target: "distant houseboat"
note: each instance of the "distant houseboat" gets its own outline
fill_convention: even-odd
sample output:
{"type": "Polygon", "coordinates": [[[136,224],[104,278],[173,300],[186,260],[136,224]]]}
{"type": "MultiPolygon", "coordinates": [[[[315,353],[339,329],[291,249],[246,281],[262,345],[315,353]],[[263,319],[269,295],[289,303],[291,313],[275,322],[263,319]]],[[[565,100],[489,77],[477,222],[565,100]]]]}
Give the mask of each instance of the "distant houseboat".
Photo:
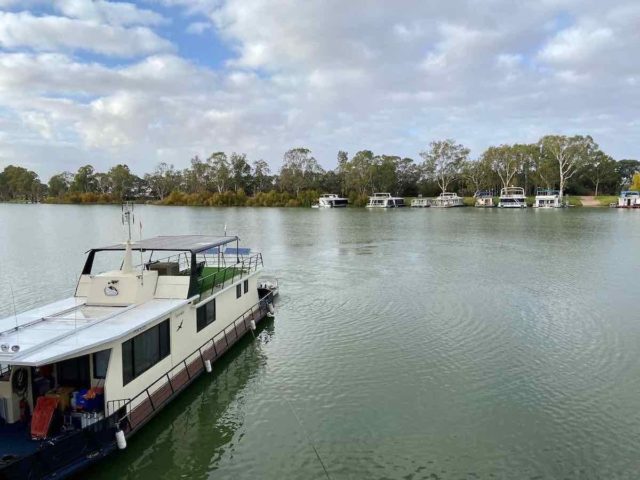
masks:
{"type": "Polygon", "coordinates": [[[339,196],[335,194],[324,194],[319,197],[318,204],[313,206],[320,208],[343,208],[347,207],[348,203],[348,199],[339,196]]]}
{"type": "Polygon", "coordinates": [[[618,199],[617,208],[640,208],[640,191],[622,191],[618,199]]]}
{"type": "Polygon", "coordinates": [[[525,192],[523,188],[519,187],[507,187],[502,189],[501,189],[499,202],[498,207],[503,208],[527,208],[525,192]]]}
{"type": "Polygon", "coordinates": [[[396,208],[405,207],[404,198],[398,197],[394,197],[389,193],[375,193],[369,197],[369,201],[366,206],[368,208],[396,208]]]}
{"type": "Polygon", "coordinates": [[[493,199],[493,192],[485,190],[483,191],[476,191],[474,195],[475,201],[475,207],[482,208],[490,208],[495,206],[493,199]]]}
{"type": "Polygon", "coordinates": [[[432,207],[441,208],[461,207],[465,205],[462,197],[458,196],[457,193],[447,192],[442,192],[439,196],[432,200],[432,207]]]}
{"type": "Polygon", "coordinates": [[[427,208],[431,206],[432,202],[432,200],[428,198],[424,198],[421,196],[417,198],[416,198],[411,201],[411,207],[414,208],[427,208]]]}
{"type": "Polygon", "coordinates": [[[538,188],[536,192],[535,200],[533,206],[535,208],[560,208],[564,206],[561,200],[558,190],[544,189],[538,188]]]}

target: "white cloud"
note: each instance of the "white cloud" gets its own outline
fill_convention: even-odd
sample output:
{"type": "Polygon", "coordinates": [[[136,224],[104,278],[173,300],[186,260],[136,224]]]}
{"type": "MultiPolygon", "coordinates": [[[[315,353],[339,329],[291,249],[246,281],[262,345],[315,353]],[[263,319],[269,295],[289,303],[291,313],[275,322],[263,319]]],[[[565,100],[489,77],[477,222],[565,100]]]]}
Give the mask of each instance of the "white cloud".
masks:
{"type": "MultiPolygon", "coordinates": [[[[0,51],[0,110],[1,164],[11,157],[30,162],[47,144],[49,163],[40,165],[46,174],[68,167],[70,160],[92,158],[98,168],[125,161],[140,174],[162,159],[184,168],[193,154],[208,155],[212,150],[244,151],[253,159],[264,158],[277,168],[283,152],[294,145],[307,145],[327,168],[334,167],[336,151],[365,149],[414,157],[432,139],[450,136],[470,146],[475,155],[492,143],[534,141],[547,132],[596,134],[596,140],[615,157],[640,156],[640,133],[637,129],[639,67],[632,60],[640,45],[635,1],[622,0],[606,3],[572,0],[523,3],[495,0],[478,15],[478,0],[461,0],[444,3],[402,0],[392,6],[384,0],[303,2],[280,0],[146,0],[145,9],[101,1],[92,3],[63,0],[58,11],[74,19],[11,13],[9,28],[0,20],[0,46],[21,51],[0,51]],[[158,3],[180,9],[190,23],[187,32],[198,34],[211,27],[236,55],[223,66],[209,68],[206,55],[193,61],[184,58],[152,30],[163,17],[149,14],[158,3]],[[85,49],[111,56],[140,56],[135,62],[121,66],[84,60],[76,52],[85,49]],[[141,42],[134,32],[147,31],[149,42],[141,42]],[[77,34],[85,27],[91,34],[77,34]]],[[[206,50],[212,36],[190,37],[206,50]]]]}
{"type": "Polygon", "coordinates": [[[36,16],[28,12],[13,13],[7,12],[0,12],[0,46],[8,49],[23,48],[28,48],[40,51],[81,50],[122,57],[127,57],[163,51],[173,50],[171,43],[163,39],[147,28],[143,27],[127,28],[97,23],[93,21],[72,19],[66,17],[48,16],[36,16]]]}
{"type": "Polygon", "coordinates": [[[133,25],[158,25],[168,22],[161,15],[151,10],[138,8],[137,6],[131,3],[119,2],[114,2],[102,0],[56,0],[53,5],[55,9],[68,17],[120,26],[133,25]]]}

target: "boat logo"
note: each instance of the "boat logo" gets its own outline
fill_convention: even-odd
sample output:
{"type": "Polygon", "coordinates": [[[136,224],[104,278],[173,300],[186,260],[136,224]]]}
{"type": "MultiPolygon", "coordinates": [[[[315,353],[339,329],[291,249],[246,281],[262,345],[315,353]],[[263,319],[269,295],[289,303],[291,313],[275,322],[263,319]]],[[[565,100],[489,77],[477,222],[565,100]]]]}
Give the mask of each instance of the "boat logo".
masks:
{"type": "Polygon", "coordinates": [[[104,293],[106,296],[113,297],[118,295],[119,293],[118,289],[113,284],[117,282],[113,281],[108,283],[108,284],[104,289],[104,293]]]}

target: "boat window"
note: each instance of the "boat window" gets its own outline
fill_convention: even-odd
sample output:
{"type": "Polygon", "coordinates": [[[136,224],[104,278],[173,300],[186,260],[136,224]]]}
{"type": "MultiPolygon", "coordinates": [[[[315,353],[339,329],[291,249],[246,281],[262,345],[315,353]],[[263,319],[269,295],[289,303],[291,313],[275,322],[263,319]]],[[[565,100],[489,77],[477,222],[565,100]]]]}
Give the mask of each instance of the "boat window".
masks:
{"type": "Polygon", "coordinates": [[[112,349],[106,349],[93,354],[93,377],[96,379],[105,379],[106,377],[107,371],[111,350],[112,349]]]}
{"type": "Polygon", "coordinates": [[[244,292],[245,294],[248,293],[249,286],[249,282],[248,280],[244,280],[244,292]]]}
{"type": "Polygon", "coordinates": [[[236,287],[236,298],[240,298],[242,294],[242,287],[239,283],[236,287]]]}
{"type": "Polygon", "coordinates": [[[167,320],[127,341],[122,344],[123,378],[123,384],[126,384],[140,375],[164,358],[170,354],[170,347],[169,318],[167,320]]]}
{"type": "Polygon", "coordinates": [[[89,357],[87,354],[82,356],[69,359],[58,363],[57,366],[57,383],[61,385],[79,388],[86,387],[90,382],[89,357]]]}
{"type": "Polygon", "coordinates": [[[198,332],[216,320],[216,299],[214,299],[197,309],[197,330],[198,332]]]}

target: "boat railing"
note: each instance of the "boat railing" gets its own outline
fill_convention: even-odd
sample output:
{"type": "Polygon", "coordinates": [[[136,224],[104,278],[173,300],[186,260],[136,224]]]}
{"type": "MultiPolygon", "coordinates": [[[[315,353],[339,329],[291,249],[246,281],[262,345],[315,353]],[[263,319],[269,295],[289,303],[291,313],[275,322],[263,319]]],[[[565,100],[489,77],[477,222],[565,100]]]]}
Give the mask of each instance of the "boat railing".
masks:
{"type": "Polygon", "coordinates": [[[234,281],[237,276],[243,277],[263,266],[263,261],[261,253],[257,253],[241,259],[238,263],[218,270],[210,274],[202,276],[198,279],[198,287],[196,293],[200,295],[201,300],[211,295],[215,292],[223,289],[234,281]]]}
{"type": "Polygon", "coordinates": [[[258,320],[268,313],[268,304],[271,294],[267,294],[222,330],[216,334],[153,382],[144,390],[132,398],[128,399],[108,400],[106,406],[106,417],[116,415],[116,423],[127,433],[137,430],[145,424],[157,411],[161,409],[176,395],[188,386],[202,371],[207,369],[207,361],[212,362],[223,354],[249,329],[253,328],[252,322],[258,320]]]}

